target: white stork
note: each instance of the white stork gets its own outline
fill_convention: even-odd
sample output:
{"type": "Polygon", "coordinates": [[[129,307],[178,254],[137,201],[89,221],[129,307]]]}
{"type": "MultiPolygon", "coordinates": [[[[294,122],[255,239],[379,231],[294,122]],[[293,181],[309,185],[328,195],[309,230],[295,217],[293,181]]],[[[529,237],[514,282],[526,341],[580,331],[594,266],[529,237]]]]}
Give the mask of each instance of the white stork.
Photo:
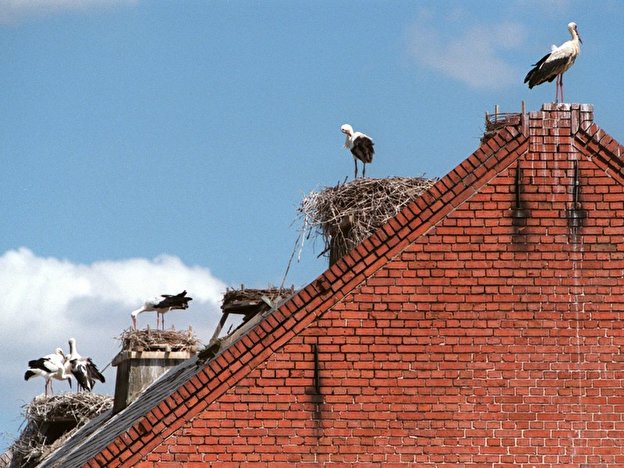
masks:
{"type": "Polygon", "coordinates": [[[137,317],[140,313],[148,311],[155,311],[157,314],[157,330],[162,319],[162,328],[164,331],[164,314],[174,309],[188,309],[188,303],[192,298],[186,296],[187,291],[185,290],[176,295],[163,294],[160,298],[156,298],[146,302],[139,308],[131,312],[131,316],[133,329],[137,329],[137,317]]]}
{"type": "Polygon", "coordinates": [[[355,167],[355,173],[354,178],[357,178],[358,169],[357,164],[357,160],[360,160],[363,164],[362,177],[365,177],[365,170],[366,164],[372,162],[374,154],[374,142],[370,137],[360,132],[354,132],[352,126],[348,124],[341,125],[341,132],[346,135],[346,139],[344,147],[350,150],[353,156],[355,167]]]}
{"type": "Polygon", "coordinates": [[[76,341],[74,338],[70,338],[69,341],[70,352],[67,358],[70,364],[71,373],[76,379],[78,386],[77,390],[82,390],[91,391],[95,384],[95,379],[105,384],[105,378],[99,371],[97,367],[93,362],[90,357],[83,357],[77,352],[76,341]]]}
{"type": "Polygon", "coordinates": [[[577,57],[580,53],[580,45],[582,41],[578,33],[577,27],[576,23],[572,22],[568,24],[568,30],[573,38],[558,47],[553,46],[551,52],[538,61],[525,77],[524,83],[528,83],[530,89],[545,82],[551,82],[556,79],[556,95],[555,102],[558,102],[559,94],[561,95],[561,102],[564,102],[563,89],[563,75],[574,63],[577,57]]]}
{"type": "Polygon", "coordinates": [[[27,382],[31,377],[39,376],[45,378],[45,394],[47,397],[49,393],[53,393],[52,384],[52,379],[63,380],[68,380],[71,389],[71,376],[68,365],[67,359],[61,348],[57,348],[54,353],[28,362],[29,369],[25,373],[24,378],[27,382]]]}

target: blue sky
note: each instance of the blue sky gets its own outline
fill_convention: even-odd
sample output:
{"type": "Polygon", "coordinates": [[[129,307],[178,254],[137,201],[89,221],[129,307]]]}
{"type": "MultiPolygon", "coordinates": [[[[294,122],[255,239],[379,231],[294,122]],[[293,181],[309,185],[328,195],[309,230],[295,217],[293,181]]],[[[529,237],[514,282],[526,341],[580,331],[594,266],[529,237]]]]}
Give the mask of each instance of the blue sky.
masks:
{"type": "MultiPolygon", "coordinates": [[[[281,282],[298,235],[297,206],[305,194],[353,176],[353,164],[339,129],[345,122],[375,138],[377,159],[366,169],[368,177],[444,175],[476,149],[483,130],[483,115],[497,104],[506,112],[519,111],[522,99],[531,111],[554,99],[554,83],[528,90],[522,82],[527,70],[554,45],[569,39],[566,23],[576,21],[584,43],[581,56],[565,78],[565,101],[594,104],[597,123],[618,140],[624,140],[624,122],[621,118],[624,4],[616,1],[546,1],[268,1],[0,0],[0,206],[4,228],[0,237],[1,351],[7,360],[0,370],[3,398],[0,404],[0,444],[5,447],[18,432],[21,406],[43,390],[43,381],[22,381],[27,360],[48,354],[74,336],[80,350],[104,367],[119,350],[115,337],[130,325],[129,312],[154,295],[186,289],[195,298],[188,311],[169,313],[168,324],[194,329],[206,343],[218,319],[221,296],[226,286],[263,287],[281,282]]],[[[286,283],[303,287],[326,268],[320,243],[307,242],[286,283]]],[[[113,368],[104,373],[110,382],[98,389],[112,394],[113,368]]],[[[154,324],[153,316],[140,316],[141,325],[154,324]]]]}

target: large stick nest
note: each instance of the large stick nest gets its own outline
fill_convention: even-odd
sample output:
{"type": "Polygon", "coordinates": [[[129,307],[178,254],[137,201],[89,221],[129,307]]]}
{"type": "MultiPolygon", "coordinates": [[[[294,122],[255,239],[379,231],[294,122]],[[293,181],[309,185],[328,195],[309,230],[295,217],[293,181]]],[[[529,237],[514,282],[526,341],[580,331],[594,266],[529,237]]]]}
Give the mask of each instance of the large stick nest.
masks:
{"type": "Polygon", "coordinates": [[[172,352],[185,351],[196,352],[199,341],[190,328],[186,331],[166,330],[153,330],[148,328],[141,330],[125,330],[118,338],[121,342],[123,351],[137,351],[141,352],[152,351],[165,351],[172,352]]]}
{"type": "Polygon", "coordinates": [[[27,467],[34,466],[63,443],[72,433],[91,419],[112,408],[113,398],[108,395],[103,395],[86,392],[66,393],[49,397],[44,395],[37,396],[29,404],[22,406],[22,412],[27,424],[17,440],[13,444],[10,449],[12,458],[10,466],[15,467],[27,467]]]}
{"type": "Polygon", "coordinates": [[[298,210],[303,221],[303,235],[314,235],[323,239],[325,248],[322,254],[329,254],[332,263],[367,238],[376,230],[400,212],[402,208],[417,198],[438,180],[421,177],[413,178],[399,177],[381,179],[361,178],[348,183],[326,188],[318,192],[312,192],[303,198],[298,210]]]}
{"type": "Polygon", "coordinates": [[[64,421],[71,420],[77,422],[90,419],[108,409],[112,408],[112,404],[113,398],[108,395],[104,395],[87,392],[81,392],[77,393],[66,393],[47,397],[43,395],[36,396],[32,402],[24,406],[24,416],[28,422],[64,421]]]}
{"type": "Polygon", "coordinates": [[[292,295],[294,292],[294,287],[288,288],[279,288],[255,289],[248,289],[244,287],[240,289],[228,289],[223,297],[223,306],[227,307],[227,305],[238,302],[256,301],[260,301],[263,296],[271,300],[272,301],[279,297],[286,297],[292,295]]]}

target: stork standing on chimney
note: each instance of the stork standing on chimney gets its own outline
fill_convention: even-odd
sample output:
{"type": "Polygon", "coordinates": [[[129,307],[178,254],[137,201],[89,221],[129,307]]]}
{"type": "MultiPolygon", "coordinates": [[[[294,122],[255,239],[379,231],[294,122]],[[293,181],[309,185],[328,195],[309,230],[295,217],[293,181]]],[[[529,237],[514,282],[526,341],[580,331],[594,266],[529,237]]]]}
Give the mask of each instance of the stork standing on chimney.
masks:
{"type": "Polygon", "coordinates": [[[577,57],[580,53],[580,45],[582,41],[578,32],[576,23],[572,22],[567,25],[572,38],[558,47],[553,46],[551,52],[538,61],[525,77],[524,83],[528,83],[530,89],[545,82],[551,82],[556,79],[556,93],[555,102],[557,102],[560,94],[562,103],[564,101],[563,90],[563,75],[574,63],[577,57]]]}

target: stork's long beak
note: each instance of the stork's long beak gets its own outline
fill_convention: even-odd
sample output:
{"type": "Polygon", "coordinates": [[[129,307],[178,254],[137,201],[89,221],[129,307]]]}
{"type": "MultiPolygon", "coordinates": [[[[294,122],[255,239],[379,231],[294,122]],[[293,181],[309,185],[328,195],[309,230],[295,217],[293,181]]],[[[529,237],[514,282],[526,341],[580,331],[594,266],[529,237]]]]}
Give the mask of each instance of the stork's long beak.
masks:
{"type": "Polygon", "coordinates": [[[582,45],[583,42],[579,34],[578,35],[578,31],[577,34],[579,38],[579,41],[582,45]]]}

